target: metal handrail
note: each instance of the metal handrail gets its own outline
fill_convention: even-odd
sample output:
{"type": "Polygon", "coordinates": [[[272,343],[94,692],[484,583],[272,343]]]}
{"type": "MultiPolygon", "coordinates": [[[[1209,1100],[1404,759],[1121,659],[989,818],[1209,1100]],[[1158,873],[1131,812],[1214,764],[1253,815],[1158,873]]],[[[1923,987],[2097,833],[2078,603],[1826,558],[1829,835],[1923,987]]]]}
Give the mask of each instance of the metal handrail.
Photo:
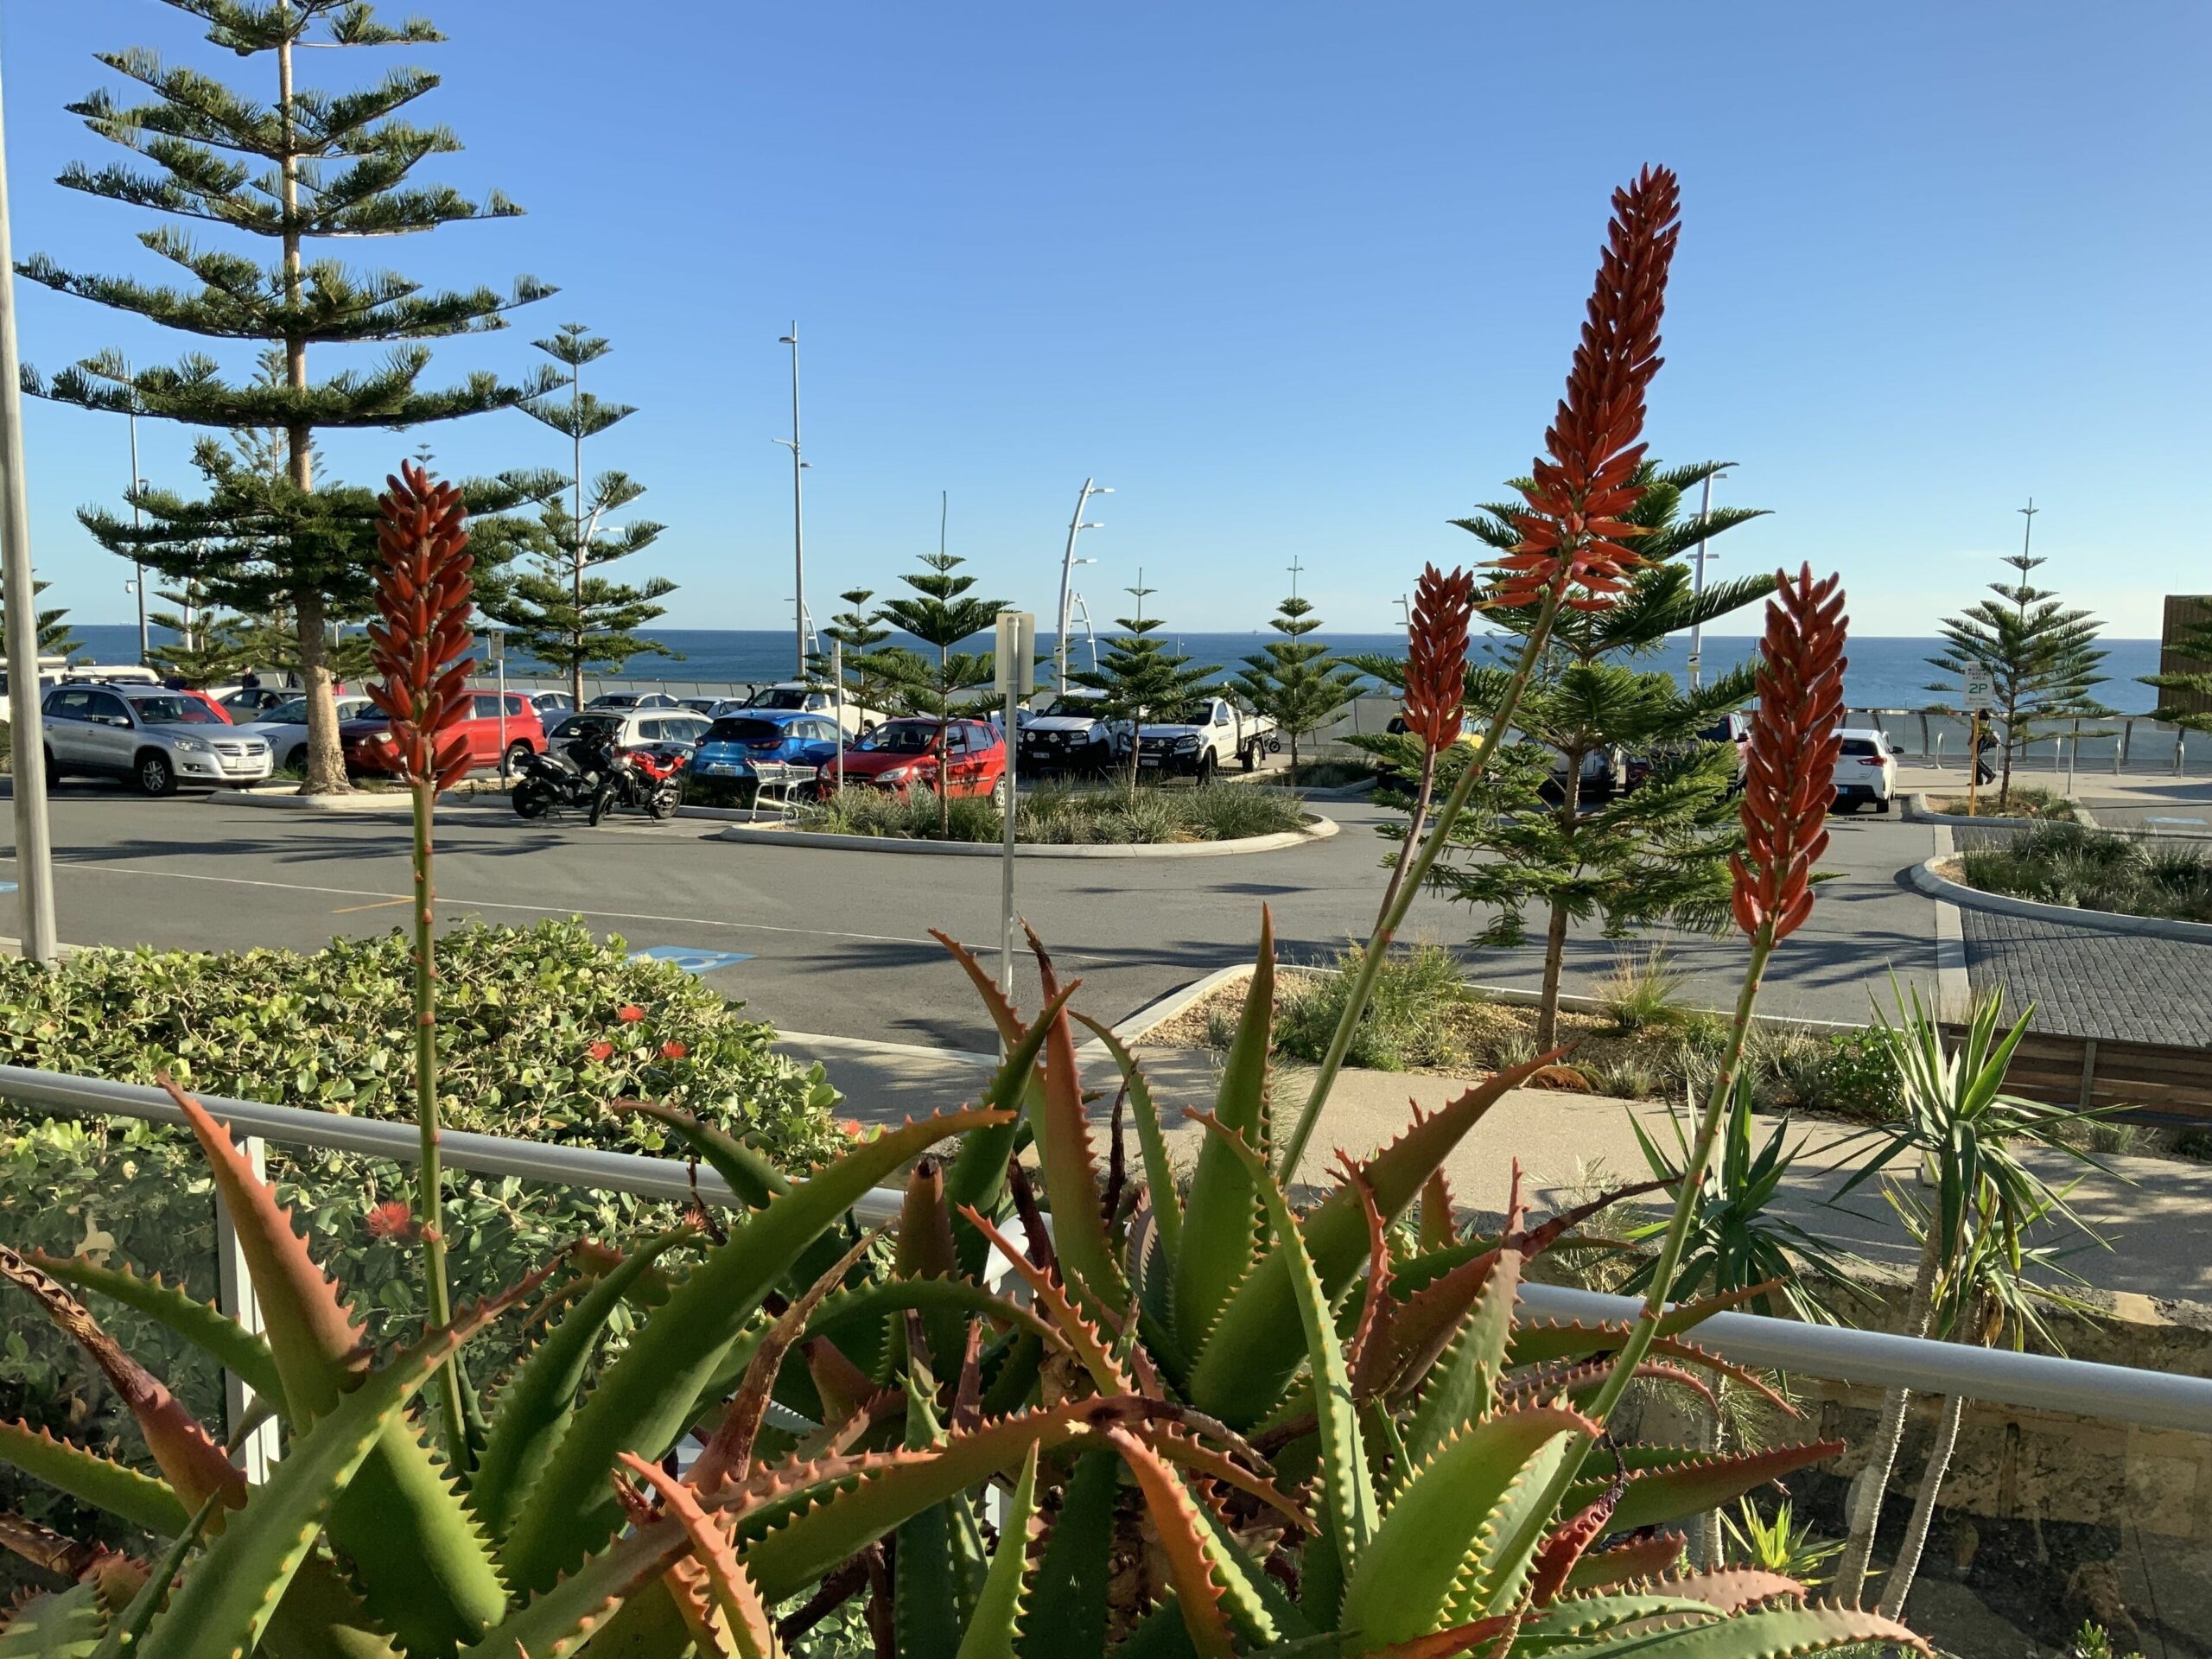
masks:
{"type": "MultiPolygon", "coordinates": [[[[1905,1387],[1933,1395],[1956,1395],[1988,1403],[2212,1433],[2212,1379],[1740,1313],[1722,1313],[1698,1326],[1699,1344],[1738,1363],[1868,1387],[1905,1387]]],[[[445,1162],[459,1169],[683,1202],[700,1199],[734,1206],[738,1198],[713,1171],[674,1160],[448,1130],[439,1138],[445,1162]]],[[[412,1161],[420,1150],[411,1125],[198,1094],[209,1113],[240,1135],[412,1161]]],[[[159,1088],[0,1065],[0,1098],[67,1111],[181,1124],[182,1114],[159,1088]]],[[[1531,1282],[1522,1287],[1522,1304],[1540,1319],[1592,1321],[1631,1319],[1640,1306],[1636,1299],[1531,1282]]],[[[896,1220],[905,1198],[899,1188],[876,1188],[853,1207],[869,1224],[896,1220]]]]}

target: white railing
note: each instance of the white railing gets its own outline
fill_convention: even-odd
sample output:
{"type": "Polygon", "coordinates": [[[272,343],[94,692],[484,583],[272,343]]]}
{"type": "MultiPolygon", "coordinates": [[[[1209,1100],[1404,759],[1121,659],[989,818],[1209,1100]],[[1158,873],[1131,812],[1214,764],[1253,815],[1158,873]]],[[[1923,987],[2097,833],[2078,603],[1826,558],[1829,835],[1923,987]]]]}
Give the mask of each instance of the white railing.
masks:
{"type": "MultiPolygon", "coordinates": [[[[2212,1379],[1737,1313],[1723,1313],[1698,1327],[1700,1344],[1738,1363],[1868,1387],[1909,1386],[1916,1391],[2159,1427],[2212,1433],[2212,1379]]],[[[451,1131],[440,1137],[444,1161],[455,1169],[687,1203],[695,1198],[734,1206],[737,1198],[713,1171],[674,1160],[451,1131]]],[[[413,1161],[419,1149],[416,1129],[409,1125],[202,1095],[202,1104],[238,1136],[413,1161]]],[[[181,1124],[182,1114],[158,1088],[0,1065],[0,1098],[54,1110],[181,1124]]],[[[1635,1314],[1634,1300],[1557,1286],[1527,1284],[1522,1300],[1532,1314],[1561,1319],[1620,1319],[1635,1314]]],[[[879,1187],[853,1208],[869,1224],[896,1220],[904,1203],[900,1190],[879,1187]]],[[[253,1315],[236,1303],[233,1274],[222,1274],[227,1312],[253,1315]]]]}

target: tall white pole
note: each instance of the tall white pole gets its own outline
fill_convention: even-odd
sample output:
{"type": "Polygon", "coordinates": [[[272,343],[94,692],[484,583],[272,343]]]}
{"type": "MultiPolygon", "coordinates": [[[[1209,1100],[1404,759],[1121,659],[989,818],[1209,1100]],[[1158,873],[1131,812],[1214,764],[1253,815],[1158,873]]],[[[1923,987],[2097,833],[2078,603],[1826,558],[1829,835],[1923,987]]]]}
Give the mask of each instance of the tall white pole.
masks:
{"type": "MultiPolygon", "coordinates": [[[[144,483],[141,477],[136,422],[136,388],[131,391],[131,407],[129,414],[131,490],[134,532],[142,527],[142,511],[137,498],[144,483]]],[[[143,561],[134,557],[135,590],[137,600],[139,655],[138,661],[142,666],[146,663],[149,653],[149,635],[145,569],[143,561]]]]}
{"type": "MultiPolygon", "coordinates": [[[[1708,473],[1704,480],[1700,518],[1700,533],[1697,546],[1694,569],[1694,600],[1701,600],[1705,584],[1707,538],[1706,531],[1709,522],[1713,473],[1708,473]]],[[[1688,683],[1693,692],[1700,688],[1701,681],[1701,620],[1693,619],[1688,665],[1688,683]]]]}
{"type": "Polygon", "coordinates": [[[846,739],[844,723],[845,683],[843,677],[841,639],[832,639],[832,669],[836,698],[836,750],[835,768],[837,791],[842,795],[844,785],[846,739]]]}
{"type": "Polygon", "coordinates": [[[33,961],[51,962],[58,954],[41,717],[34,573],[29,538],[14,291],[14,274],[4,153],[4,119],[0,118],[0,595],[3,595],[12,750],[12,788],[22,954],[33,961]]]}
{"type": "Polygon", "coordinates": [[[789,334],[779,341],[791,346],[792,425],[789,443],[793,469],[794,556],[795,678],[804,682],[806,673],[806,639],[802,473],[804,466],[801,448],[799,359],[797,326],[794,319],[789,334]]]}

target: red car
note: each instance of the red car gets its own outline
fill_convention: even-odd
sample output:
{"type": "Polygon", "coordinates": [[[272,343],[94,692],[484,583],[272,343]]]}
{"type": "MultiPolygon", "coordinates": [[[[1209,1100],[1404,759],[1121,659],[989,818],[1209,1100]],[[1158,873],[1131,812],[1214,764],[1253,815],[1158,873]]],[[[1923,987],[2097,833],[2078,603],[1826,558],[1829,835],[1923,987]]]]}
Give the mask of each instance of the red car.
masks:
{"type": "MultiPolygon", "coordinates": [[[[392,775],[398,768],[389,739],[387,721],[381,714],[340,722],[340,735],[348,774],[392,775]]],[[[480,768],[496,768],[501,765],[503,730],[497,693],[475,693],[473,714],[458,722],[455,729],[467,737],[472,766],[480,768]]],[[[506,694],[504,734],[507,769],[515,772],[545,747],[545,736],[536,709],[525,695],[512,692],[506,694]]]]}
{"type": "MultiPolygon", "coordinates": [[[[187,688],[181,691],[181,695],[197,702],[207,713],[206,723],[220,723],[227,725],[235,723],[222,705],[205,690],[187,688]]],[[[187,718],[194,723],[202,723],[202,715],[191,713],[187,718]]]]}
{"type": "MultiPolygon", "coordinates": [[[[941,761],[945,780],[944,792],[951,796],[991,795],[1006,772],[1006,751],[996,728],[985,721],[957,718],[945,725],[942,753],[938,721],[918,716],[887,721],[844,749],[843,778],[849,785],[887,788],[902,794],[916,785],[937,789],[941,761]]],[[[822,766],[817,776],[825,792],[836,787],[837,763],[834,759],[822,766]]]]}

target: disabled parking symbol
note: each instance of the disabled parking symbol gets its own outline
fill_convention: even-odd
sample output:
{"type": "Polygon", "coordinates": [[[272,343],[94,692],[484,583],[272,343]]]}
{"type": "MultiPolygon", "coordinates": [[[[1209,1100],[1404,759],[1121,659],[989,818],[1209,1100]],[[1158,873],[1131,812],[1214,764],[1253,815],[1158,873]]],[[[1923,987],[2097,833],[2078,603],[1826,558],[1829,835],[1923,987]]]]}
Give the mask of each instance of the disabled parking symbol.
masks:
{"type": "Polygon", "coordinates": [[[656,945],[636,950],[630,953],[630,959],[635,961],[649,960],[669,963],[694,976],[702,976],[753,958],[751,954],[669,945],[656,945]]]}

